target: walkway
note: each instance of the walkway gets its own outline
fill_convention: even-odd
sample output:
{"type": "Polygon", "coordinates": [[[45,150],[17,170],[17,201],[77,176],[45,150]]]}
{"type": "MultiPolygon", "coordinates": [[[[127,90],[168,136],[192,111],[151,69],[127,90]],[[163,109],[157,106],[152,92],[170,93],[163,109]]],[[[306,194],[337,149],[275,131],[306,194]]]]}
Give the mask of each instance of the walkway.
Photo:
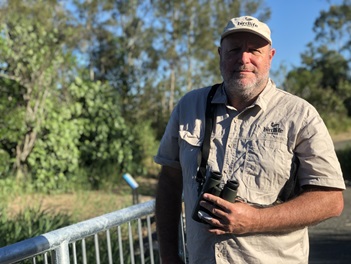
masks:
{"type": "Polygon", "coordinates": [[[348,189],[344,191],[344,195],[345,205],[344,210],[341,216],[337,218],[328,220],[314,227],[310,228],[310,260],[309,264],[351,264],[351,186],[348,186],[348,189]]]}

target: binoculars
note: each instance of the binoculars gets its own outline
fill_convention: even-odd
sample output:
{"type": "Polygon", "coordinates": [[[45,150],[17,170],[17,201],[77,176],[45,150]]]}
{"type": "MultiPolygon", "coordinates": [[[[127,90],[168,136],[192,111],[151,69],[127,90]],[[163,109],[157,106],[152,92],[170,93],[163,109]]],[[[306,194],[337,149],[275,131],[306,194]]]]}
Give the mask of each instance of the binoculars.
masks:
{"type": "Polygon", "coordinates": [[[200,222],[204,222],[203,219],[214,217],[211,212],[200,206],[200,202],[204,193],[209,193],[222,198],[223,199],[230,202],[234,202],[237,195],[237,190],[239,186],[239,182],[236,180],[231,180],[226,183],[221,190],[220,186],[222,175],[218,172],[211,172],[210,176],[207,179],[203,186],[200,194],[196,203],[196,205],[193,211],[192,218],[196,221],[200,222]]]}

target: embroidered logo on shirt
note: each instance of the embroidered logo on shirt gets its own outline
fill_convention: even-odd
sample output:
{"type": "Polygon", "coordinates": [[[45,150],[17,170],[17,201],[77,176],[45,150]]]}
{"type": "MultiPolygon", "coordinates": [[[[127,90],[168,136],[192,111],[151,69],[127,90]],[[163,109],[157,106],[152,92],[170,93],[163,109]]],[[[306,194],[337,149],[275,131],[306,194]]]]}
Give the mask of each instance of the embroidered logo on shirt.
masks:
{"type": "Polygon", "coordinates": [[[263,133],[264,132],[266,132],[268,134],[278,135],[278,133],[282,133],[283,131],[284,130],[279,127],[280,125],[277,123],[272,122],[270,125],[270,127],[264,127],[263,133]]]}

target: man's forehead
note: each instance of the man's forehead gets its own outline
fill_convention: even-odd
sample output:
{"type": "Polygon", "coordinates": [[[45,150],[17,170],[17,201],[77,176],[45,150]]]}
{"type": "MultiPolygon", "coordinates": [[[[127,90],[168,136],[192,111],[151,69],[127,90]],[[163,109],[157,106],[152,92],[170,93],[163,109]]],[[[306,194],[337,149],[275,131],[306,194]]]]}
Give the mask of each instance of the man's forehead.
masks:
{"type": "Polygon", "coordinates": [[[227,36],[222,40],[222,46],[225,45],[230,45],[237,44],[235,45],[246,44],[258,46],[264,46],[269,45],[268,41],[267,41],[259,36],[258,35],[247,32],[238,32],[227,36]]]}

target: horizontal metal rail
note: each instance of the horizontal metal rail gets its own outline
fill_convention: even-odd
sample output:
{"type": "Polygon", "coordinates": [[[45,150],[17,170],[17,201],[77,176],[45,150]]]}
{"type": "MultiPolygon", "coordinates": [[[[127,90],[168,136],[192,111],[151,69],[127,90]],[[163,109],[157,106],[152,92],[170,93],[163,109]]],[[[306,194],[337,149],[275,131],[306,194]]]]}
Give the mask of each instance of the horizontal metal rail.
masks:
{"type": "MultiPolygon", "coordinates": [[[[141,223],[140,219],[151,214],[154,214],[155,206],[155,199],[147,202],[135,205],[107,214],[100,216],[49,232],[36,237],[27,239],[17,243],[0,248],[0,263],[4,264],[13,263],[41,254],[43,254],[49,251],[53,251],[52,259],[53,263],[62,264],[70,263],[69,252],[69,244],[72,243],[74,253],[76,249],[75,242],[81,240],[84,245],[85,241],[84,238],[95,235],[94,239],[96,244],[98,244],[98,238],[96,234],[105,230],[108,238],[110,235],[109,230],[114,227],[119,227],[123,224],[128,223],[130,228],[130,221],[134,220],[138,220],[139,234],[139,244],[141,237],[141,233],[140,229],[141,223]]],[[[152,244],[150,233],[149,235],[149,243],[152,244]]],[[[97,260],[99,256],[98,246],[97,248],[97,260]]],[[[150,218],[147,218],[148,225],[150,225],[150,218]]],[[[130,231],[129,233],[130,240],[132,239],[130,231]]],[[[139,250],[143,251],[142,246],[139,250]]],[[[109,258],[111,258],[110,254],[109,250],[109,258]]],[[[120,229],[117,230],[120,234],[120,229]]]]}

